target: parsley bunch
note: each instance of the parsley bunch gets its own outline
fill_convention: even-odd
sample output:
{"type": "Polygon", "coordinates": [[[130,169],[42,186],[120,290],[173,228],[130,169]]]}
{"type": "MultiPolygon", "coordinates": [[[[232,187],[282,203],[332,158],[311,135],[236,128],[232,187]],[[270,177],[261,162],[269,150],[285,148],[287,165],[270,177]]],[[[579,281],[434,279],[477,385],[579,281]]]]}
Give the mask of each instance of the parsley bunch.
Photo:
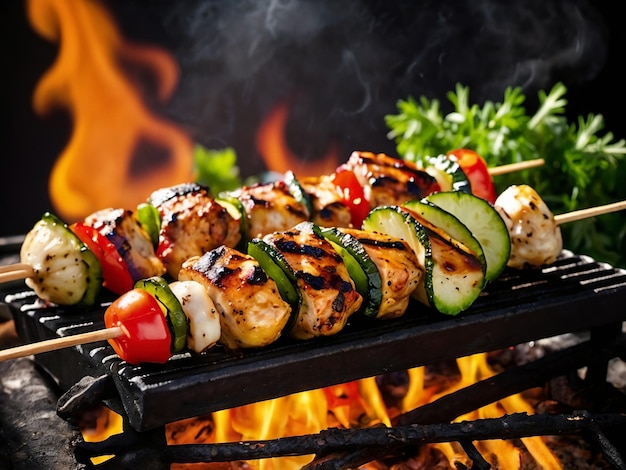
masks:
{"type": "MultiPolygon", "coordinates": [[[[619,184],[626,176],[626,143],[623,139],[616,142],[611,132],[602,133],[605,119],[600,115],[579,116],[576,122],[568,122],[566,115],[566,87],[558,82],[549,92],[539,91],[537,111],[529,115],[524,106],[526,98],[519,87],[506,88],[502,103],[487,101],[482,105],[470,104],[469,88],[459,84],[447,96],[454,109],[445,115],[437,98],[430,100],[423,96],[416,100],[412,97],[397,102],[398,114],[385,116],[385,121],[389,130],[388,137],[395,142],[399,156],[418,163],[428,156],[435,156],[456,148],[470,148],[480,154],[491,167],[539,158],[545,158],[546,164],[537,168],[495,177],[494,182],[499,193],[512,184],[527,184],[534,187],[555,214],[626,199],[626,185],[619,184]]],[[[617,266],[626,266],[626,217],[622,211],[566,224],[562,228],[566,248],[576,253],[584,253],[617,266]]]]}

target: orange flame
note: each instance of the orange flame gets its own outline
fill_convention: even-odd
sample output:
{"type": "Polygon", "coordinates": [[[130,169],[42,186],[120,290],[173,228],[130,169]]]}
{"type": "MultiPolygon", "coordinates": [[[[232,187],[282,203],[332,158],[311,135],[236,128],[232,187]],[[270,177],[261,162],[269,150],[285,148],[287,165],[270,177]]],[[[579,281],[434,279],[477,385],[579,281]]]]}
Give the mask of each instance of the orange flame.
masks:
{"type": "Polygon", "coordinates": [[[314,161],[303,161],[290,150],[285,137],[285,131],[289,113],[289,100],[284,100],[276,104],[268,113],[257,130],[256,139],[256,147],[265,163],[268,170],[283,173],[291,170],[298,176],[317,176],[334,172],[340,161],[339,147],[336,142],[331,142],[326,155],[314,161]]]}
{"type": "MultiPolygon", "coordinates": [[[[534,410],[526,400],[519,394],[515,394],[467,414],[459,417],[455,421],[460,421],[501,417],[508,413],[522,413],[533,414],[534,410]]],[[[521,467],[520,450],[509,441],[503,440],[479,441],[477,447],[486,458],[497,463],[497,467],[503,470],[517,470],[521,467]]],[[[492,377],[494,373],[488,364],[486,352],[456,359],[461,375],[461,380],[451,389],[446,389],[445,394],[450,393],[473,384],[478,381],[492,377]]],[[[523,444],[535,460],[540,468],[548,470],[560,470],[562,466],[558,460],[546,445],[542,437],[537,436],[522,439],[523,444]]],[[[444,444],[435,444],[447,457],[453,468],[457,467],[456,463],[467,465],[470,463],[464,452],[459,450],[455,444],[446,443],[444,444]]],[[[438,399],[439,395],[432,398],[438,399]]]]}
{"type": "Polygon", "coordinates": [[[70,142],[56,162],[50,177],[50,198],[60,215],[70,221],[81,219],[98,209],[109,207],[123,207],[143,201],[153,189],[191,180],[193,171],[192,142],[186,134],[167,121],[153,116],[141,100],[140,95],[119,66],[120,61],[145,68],[157,76],[157,98],[163,102],[171,96],[178,78],[177,65],[168,53],[159,49],[130,43],[122,38],[107,11],[98,1],[28,0],[28,13],[31,24],[38,34],[52,42],[59,42],[59,54],[54,64],[40,80],[32,99],[36,113],[45,114],[59,106],[69,108],[72,114],[74,127],[70,142]],[[160,151],[142,154],[142,144],[160,151]],[[145,155],[145,161],[138,162],[136,157],[145,155]]]}

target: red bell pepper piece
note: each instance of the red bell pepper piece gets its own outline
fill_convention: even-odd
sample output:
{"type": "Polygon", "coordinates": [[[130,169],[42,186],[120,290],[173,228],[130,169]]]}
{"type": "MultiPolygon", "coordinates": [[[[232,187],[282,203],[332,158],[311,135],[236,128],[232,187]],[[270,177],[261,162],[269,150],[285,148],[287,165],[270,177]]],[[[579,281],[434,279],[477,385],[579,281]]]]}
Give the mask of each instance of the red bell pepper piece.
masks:
{"type": "Polygon", "coordinates": [[[491,177],[488,170],[487,164],[481,156],[473,150],[463,148],[453,150],[445,154],[449,157],[455,157],[470,183],[473,194],[486,200],[492,204],[494,204],[497,198],[497,193],[491,177]]]}
{"type": "Polygon", "coordinates": [[[75,223],[69,227],[88,247],[97,257],[101,265],[103,277],[103,286],[115,293],[120,295],[132,289],[134,285],[134,281],[124,260],[111,242],[95,228],[84,223],[75,223]]]}
{"type": "Polygon", "coordinates": [[[116,327],[121,327],[125,334],[121,336],[108,340],[117,354],[125,361],[132,364],[148,363],[165,363],[170,358],[171,336],[165,317],[156,299],[146,291],[141,289],[132,289],[121,296],[110,305],[105,312],[104,319],[107,328],[116,327]]]}
{"type": "Polygon", "coordinates": [[[364,190],[353,171],[348,169],[345,165],[340,165],[332,176],[332,180],[342,198],[342,202],[349,207],[351,214],[351,222],[354,228],[361,228],[363,222],[369,213],[370,209],[369,201],[366,199],[364,190]]]}

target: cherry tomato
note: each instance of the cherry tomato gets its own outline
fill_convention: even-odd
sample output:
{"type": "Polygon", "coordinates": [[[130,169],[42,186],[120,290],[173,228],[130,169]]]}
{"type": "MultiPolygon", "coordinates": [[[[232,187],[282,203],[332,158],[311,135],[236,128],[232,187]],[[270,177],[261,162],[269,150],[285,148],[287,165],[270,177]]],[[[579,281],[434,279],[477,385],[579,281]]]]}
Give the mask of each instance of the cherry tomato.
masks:
{"type": "Polygon", "coordinates": [[[488,168],[483,158],[473,150],[463,148],[453,150],[447,153],[448,157],[454,156],[469,180],[473,194],[486,200],[492,204],[496,202],[497,193],[491,177],[489,173],[488,168]]]}
{"type": "Polygon", "coordinates": [[[332,180],[342,198],[344,204],[349,207],[351,214],[351,222],[354,228],[361,228],[363,221],[369,213],[370,209],[369,202],[365,196],[364,190],[353,171],[349,170],[345,165],[340,165],[332,176],[332,180]]]}
{"type": "Polygon", "coordinates": [[[118,326],[122,328],[125,334],[121,336],[108,340],[117,354],[124,360],[132,364],[137,364],[145,362],[156,363],[166,363],[170,356],[171,336],[166,320],[156,299],[145,290],[137,289],[132,289],[121,296],[110,305],[105,312],[104,317],[105,324],[107,328],[118,326]]]}
{"type": "Polygon", "coordinates": [[[75,223],[69,227],[88,247],[97,257],[101,265],[104,280],[102,285],[109,290],[117,294],[122,294],[132,289],[134,284],[134,281],[125,262],[113,244],[103,235],[94,228],[84,223],[75,223]]]}

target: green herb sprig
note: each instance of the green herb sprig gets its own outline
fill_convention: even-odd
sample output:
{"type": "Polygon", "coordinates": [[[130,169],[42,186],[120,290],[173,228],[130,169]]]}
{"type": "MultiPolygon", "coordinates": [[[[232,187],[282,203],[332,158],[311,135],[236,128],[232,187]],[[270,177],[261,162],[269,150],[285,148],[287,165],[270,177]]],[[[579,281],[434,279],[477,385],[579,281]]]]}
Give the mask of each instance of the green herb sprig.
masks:
{"type": "MultiPolygon", "coordinates": [[[[459,84],[447,96],[453,108],[451,112],[444,114],[439,101],[422,96],[417,100],[412,97],[397,103],[398,114],[385,116],[385,121],[389,130],[388,137],[395,142],[400,157],[419,163],[429,156],[434,156],[462,147],[473,149],[485,159],[490,167],[540,158],[544,158],[546,162],[542,167],[495,177],[494,182],[499,193],[512,184],[528,184],[535,188],[555,214],[626,199],[626,185],[620,184],[626,176],[626,140],[615,140],[611,132],[602,133],[605,124],[602,114],[579,116],[576,122],[568,122],[566,115],[566,86],[557,82],[549,92],[538,92],[538,106],[536,112],[529,114],[525,108],[526,97],[518,86],[505,89],[502,103],[487,101],[481,105],[471,104],[469,88],[459,84]]],[[[626,266],[626,216],[622,213],[615,213],[562,225],[566,248],[618,266],[626,266]]]]}
{"type": "Polygon", "coordinates": [[[212,194],[216,195],[224,191],[236,189],[242,185],[242,181],[239,175],[239,168],[237,165],[237,155],[233,148],[227,148],[216,150],[208,149],[197,143],[194,148],[193,159],[197,182],[210,188],[212,194]]]}

